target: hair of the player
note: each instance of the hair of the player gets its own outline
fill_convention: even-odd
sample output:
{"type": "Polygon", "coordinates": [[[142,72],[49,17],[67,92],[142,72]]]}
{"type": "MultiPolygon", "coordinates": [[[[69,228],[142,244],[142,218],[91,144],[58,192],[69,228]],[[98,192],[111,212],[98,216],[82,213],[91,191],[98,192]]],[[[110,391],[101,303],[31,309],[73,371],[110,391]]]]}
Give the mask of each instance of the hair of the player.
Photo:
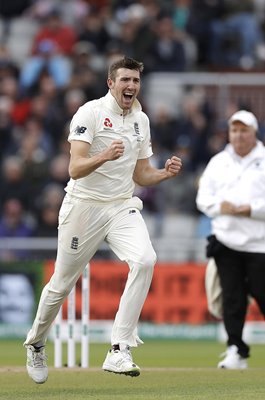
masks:
{"type": "Polygon", "coordinates": [[[123,58],[116,61],[110,65],[108,73],[108,78],[113,80],[114,81],[115,81],[116,75],[118,69],[123,68],[127,69],[136,70],[140,72],[138,73],[142,73],[144,68],[144,64],[143,63],[136,60],[135,59],[124,56],[123,58]]]}

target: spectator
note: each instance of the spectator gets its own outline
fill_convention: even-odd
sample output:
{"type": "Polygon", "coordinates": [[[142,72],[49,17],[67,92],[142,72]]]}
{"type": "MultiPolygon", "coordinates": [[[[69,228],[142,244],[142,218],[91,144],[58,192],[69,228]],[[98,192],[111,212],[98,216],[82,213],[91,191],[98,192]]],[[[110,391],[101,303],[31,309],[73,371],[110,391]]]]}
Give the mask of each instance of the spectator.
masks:
{"type": "Polygon", "coordinates": [[[6,44],[4,42],[2,45],[0,41],[0,80],[1,80],[6,77],[13,77],[17,78],[19,74],[19,68],[13,60],[6,44]]]}
{"type": "Polygon", "coordinates": [[[40,193],[38,198],[39,206],[39,210],[47,205],[51,205],[59,209],[61,205],[63,198],[65,194],[64,189],[61,185],[57,183],[51,182],[44,187],[40,193]]]}
{"type": "Polygon", "coordinates": [[[71,79],[68,86],[68,89],[77,89],[82,90],[85,94],[87,100],[91,100],[98,96],[100,92],[99,84],[99,80],[98,78],[101,72],[102,66],[98,67],[102,62],[101,60],[102,56],[100,57],[95,47],[92,43],[86,42],[77,42],[74,48],[74,54],[72,60],[72,74],[71,79]]]}
{"type": "Polygon", "coordinates": [[[89,2],[89,4],[87,0],[34,0],[30,11],[31,17],[40,21],[46,18],[51,12],[55,11],[59,13],[63,20],[66,24],[72,26],[77,30],[79,21],[83,16],[87,14],[91,4],[91,0],[89,2]]]}
{"type": "Polygon", "coordinates": [[[4,159],[2,165],[2,172],[0,189],[1,209],[4,203],[9,199],[14,198],[20,201],[22,205],[27,210],[29,206],[29,198],[30,190],[25,179],[24,171],[23,162],[21,158],[17,156],[9,156],[4,159]]]}
{"type": "Polygon", "coordinates": [[[111,37],[106,29],[104,25],[104,21],[101,16],[100,10],[96,8],[92,8],[88,14],[84,18],[83,22],[79,28],[80,32],[78,36],[78,40],[87,42],[93,44],[98,53],[103,54],[106,48],[107,44],[111,39],[111,37]]]}
{"type": "Polygon", "coordinates": [[[209,57],[209,42],[211,39],[211,25],[212,21],[218,19],[222,18],[224,11],[224,0],[215,0],[211,1],[207,0],[191,0],[190,10],[187,25],[187,31],[193,38],[196,42],[198,51],[198,56],[197,63],[200,68],[204,67],[208,68],[210,62],[209,57]]]}
{"type": "Polygon", "coordinates": [[[12,136],[11,134],[13,130],[14,126],[14,124],[12,118],[12,113],[14,105],[13,101],[9,96],[5,95],[4,96],[0,96],[0,144],[1,146],[0,161],[2,160],[3,156],[5,156],[9,147],[11,144],[12,140],[12,136]]]}
{"type": "Polygon", "coordinates": [[[145,6],[140,4],[132,4],[125,10],[121,19],[120,27],[121,26],[117,44],[121,53],[133,57],[133,58],[145,60],[151,46],[154,40],[153,23],[148,17],[145,6]]]}
{"type": "Polygon", "coordinates": [[[205,165],[209,158],[206,144],[208,140],[211,130],[211,124],[212,116],[205,98],[204,93],[193,88],[186,95],[183,99],[182,111],[180,115],[177,119],[177,127],[178,137],[180,137],[182,142],[189,143],[191,153],[190,156],[190,167],[194,172],[201,165],[205,165]]]}
{"type": "Polygon", "coordinates": [[[85,95],[82,89],[71,89],[66,92],[64,97],[65,115],[65,121],[69,121],[69,120],[73,114],[74,113],[78,110],[78,108],[84,104],[86,100],[85,95]]]}
{"type": "MultiPolygon", "coordinates": [[[[0,219],[0,238],[13,238],[32,237],[35,232],[35,222],[31,219],[26,218],[26,214],[21,202],[16,199],[8,199],[4,204],[2,213],[0,219]]],[[[9,261],[19,259],[24,259],[29,256],[29,252],[26,250],[13,250],[8,248],[0,251],[0,259],[2,260],[9,261]]]]}
{"type": "Polygon", "coordinates": [[[46,40],[41,41],[36,49],[35,54],[30,57],[25,63],[21,71],[20,80],[20,84],[22,93],[31,93],[38,84],[39,80],[42,75],[48,75],[52,77],[58,89],[63,89],[68,83],[70,79],[71,73],[71,68],[70,61],[66,58],[60,52],[59,48],[49,39],[44,39],[46,40]]]}
{"type": "Polygon", "coordinates": [[[15,145],[12,153],[20,157],[23,162],[25,181],[30,189],[31,197],[30,208],[34,212],[36,206],[35,202],[38,195],[47,182],[47,172],[50,160],[53,153],[53,148],[51,142],[43,130],[43,128],[39,120],[31,117],[27,122],[24,130],[22,130],[21,135],[15,145]]]}
{"type": "Polygon", "coordinates": [[[60,140],[58,144],[58,152],[67,156],[68,157],[69,157],[70,151],[70,146],[67,140],[66,139],[68,136],[70,121],[66,122],[62,130],[62,134],[60,140]]]}
{"type": "Polygon", "coordinates": [[[158,153],[165,152],[169,154],[176,145],[177,137],[177,127],[176,120],[170,111],[166,106],[161,105],[157,110],[155,117],[152,122],[152,139],[158,146],[158,153]]]}
{"type": "Polygon", "coordinates": [[[157,22],[155,29],[155,37],[152,45],[149,50],[148,58],[148,62],[149,71],[154,72],[181,72],[185,71],[187,64],[185,50],[182,37],[178,35],[178,31],[174,27],[173,22],[171,18],[167,16],[162,16],[157,22]]]}
{"type": "Polygon", "coordinates": [[[10,1],[1,1],[0,6],[0,16],[2,17],[3,21],[3,33],[1,41],[5,44],[8,40],[10,35],[12,19],[19,16],[28,9],[31,5],[31,0],[14,0],[10,1]]]}
{"type": "Polygon", "coordinates": [[[174,26],[184,32],[186,31],[189,17],[190,11],[191,0],[174,0],[173,3],[173,18],[174,26]]]}
{"type": "Polygon", "coordinates": [[[210,29],[210,60],[212,65],[219,67],[236,67],[249,70],[248,69],[255,67],[257,60],[257,46],[263,42],[263,37],[261,28],[255,14],[255,7],[252,0],[225,0],[225,8],[223,18],[215,19],[211,22],[210,29]]]}
{"type": "Polygon", "coordinates": [[[187,61],[187,66],[189,70],[195,68],[198,56],[198,51],[195,38],[192,37],[188,32],[188,23],[190,14],[191,0],[174,0],[172,6],[172,17],[174,26],[177,30],[179,35],[183,38],[183,44],[184,44],[187,61]]]}
{"type": "Polygon", "coordinates": [[[48,43],[59,51],[63,55],[67,57],[72,57],[73,48],[77,40],[77,36],[75,31],[73,27],[65,23],[58,8],[54,8],[47,13],[43,20],[43,24],[40,28],[33,40],[32,53],[34,55],[38,54],[40,47],[43,43],[48,43]]]}
{"type": "Polygon", "coordinates": [[[207,141],[206,147],[208,151],[209,157],[211,157],[218,153],[218,152],[222,151],[227,143],[227,123],[225,123],[221,121],[220,121],[215,124],[215,127],[212,134],[213,135],[210,135],[207,141]]]}
{"type": "Polygon", "coordinates": [[[32,99],[31,112],[31,116],[34,116],[40,119],[43,125],[44,130],[51,138],[56,150],[59,142],[61,138],[66,118],[64,106],[64,97],[67,92],[68,87],[63,91],[59,91],[55,84],[53,79],[48,76],[43,76],[39,82],[39,88],[37,94],[32,99]]]}
{"type": "MultiPolygon", "coordinates": [[[[57,237],[58,233],[58,207],[55,206],[51,204],[45,204],[41,209],[38,221],[38,226],[36,230],[36,236],[41,237],[57,237]]],[[[53,255],[55,256],[55,252],[53,255]]]]}
{"type": "Polygon", "coordinates": [[[32,49],[32,53],[22,69],[20,79],[21,90],[26,91],[32,89],[33,86],[37,84],[38,80],[42,73],[49,74],[53,78],[56,85],[59,89],[64,88],[70,79],[71,73],[71,64],[69,59],[72,55],[74,45],[76,41],[76,34],[73,28],[65,24],[58,10],[54,9],[47,16],[44,22],[44,24],[37,33],[34,39],[32,49]]]}
{"type": "MultiPolygon", "coordinates": [[[[61,203],[65,193],[63,187],[59,184],[53,183],[53,182],[46,185],[43,189],[38,197],[37,204],[37,209],[36,211],[37,219],[36,236],[41,237],[57,237],[58,233],[58,216],[61,203]]],[[[54,250],[44,250],[38,253],[38,257],[48,258],[52,258],[56,257],[56,249],[54,250]]]]}
{"type": "Polygon", "coordinates": [[[64,189],[69,179],[69,173],[68,169],[69,161],[69,154],[62,153],[58,153],[51,161],[49,167],[50,181],[59,185],[64,189]]]}
{"type": "MultiPolygon", "coordinates": [[[[44,126],[41,120],[38,116],[32,115],[26,120],[23,131],[21,141],[17,150],[23,152],[23,142],[26,146],[26,142],[29,144],[31,138],[31,143],[36,147],[34,157],[44,160],[52,157],[54,153],[54,145],[52,137],[45,131],[44,126]]],[[[24,152],[25,158],[27,158],[26,152],[24,152]]]]}
{"type": "MultiPolygon", "coordinates": [[[[13,76],[5,76],[1,82],[1,87],[0,92],[10,100],[11,110],[11,116],[13,127],[18,126],[22,126],[29,114],[30,110],[31,99],[27,97],[23,97],[19,95],[19,89],[18,80],[13,76]]],[[[12,126],[9,130],[9,133],[12,129],[12,126]]],[[[11,135],[10,136],[11,139],[11,135]]]]}

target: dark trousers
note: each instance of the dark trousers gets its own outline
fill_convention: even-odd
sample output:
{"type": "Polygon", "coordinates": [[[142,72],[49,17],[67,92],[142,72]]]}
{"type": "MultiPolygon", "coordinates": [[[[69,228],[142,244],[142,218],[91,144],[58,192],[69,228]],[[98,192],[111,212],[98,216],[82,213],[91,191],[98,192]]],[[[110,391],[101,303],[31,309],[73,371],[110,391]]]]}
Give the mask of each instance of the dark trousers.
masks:
{"type": "Polygon", "coordinates": [[[248,304],[248,295],[251,295],[256,300],[261,312],[265,316],[265,254],[261,253],[254,253],[234,251],[219,243],[219,247],[217,252],[214,256],[220,278],[223,297],[223,316],[224,324],[228,337],[227,346],[236,345],[239,350],[239,354],[243,357],[249,357],[249,347],[242,339],[242,335],[248,304]]]}

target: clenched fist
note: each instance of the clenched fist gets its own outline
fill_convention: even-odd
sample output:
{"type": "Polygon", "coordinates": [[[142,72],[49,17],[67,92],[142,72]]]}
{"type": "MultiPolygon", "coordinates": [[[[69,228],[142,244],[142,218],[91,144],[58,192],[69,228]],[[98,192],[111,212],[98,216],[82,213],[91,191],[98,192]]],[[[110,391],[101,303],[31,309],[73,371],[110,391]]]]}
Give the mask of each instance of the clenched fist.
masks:
{"type": "Polygon", "coordinates": [[[114,140],[111,144],[105,151],[106,156],[108,160],[115,160],[121,157],[124,153],[125,146],[124,145],[122,140],[114,140]]]}

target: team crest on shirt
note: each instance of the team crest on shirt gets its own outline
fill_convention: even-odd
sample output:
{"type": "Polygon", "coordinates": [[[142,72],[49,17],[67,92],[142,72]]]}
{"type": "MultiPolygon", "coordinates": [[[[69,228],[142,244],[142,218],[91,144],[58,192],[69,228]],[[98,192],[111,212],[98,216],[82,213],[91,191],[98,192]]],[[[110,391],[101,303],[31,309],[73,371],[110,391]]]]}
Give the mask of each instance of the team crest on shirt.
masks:
{"type": "Polygon", "coordinates": [[[78,246],[79,238],[75,236],[73,237],[72,238],[71,245],[71,249],[76,250],[78,249],[78,246]]]}
{"type": "Polygon", "coordinates": [[[136,121],[134,124],[134,129],[135,133],[132,135],[137,137],[137,141],[140,142],[144,139],[143,138],[141,134],[140,135],[139,125],[136,121]]]}
{"type": "Polygon", "coordinates": [[[82,135],[84,132],[85,134],[85,132],[87,128],[83,126],[77,126],[74,131],[75,135],[82,135]]]}

